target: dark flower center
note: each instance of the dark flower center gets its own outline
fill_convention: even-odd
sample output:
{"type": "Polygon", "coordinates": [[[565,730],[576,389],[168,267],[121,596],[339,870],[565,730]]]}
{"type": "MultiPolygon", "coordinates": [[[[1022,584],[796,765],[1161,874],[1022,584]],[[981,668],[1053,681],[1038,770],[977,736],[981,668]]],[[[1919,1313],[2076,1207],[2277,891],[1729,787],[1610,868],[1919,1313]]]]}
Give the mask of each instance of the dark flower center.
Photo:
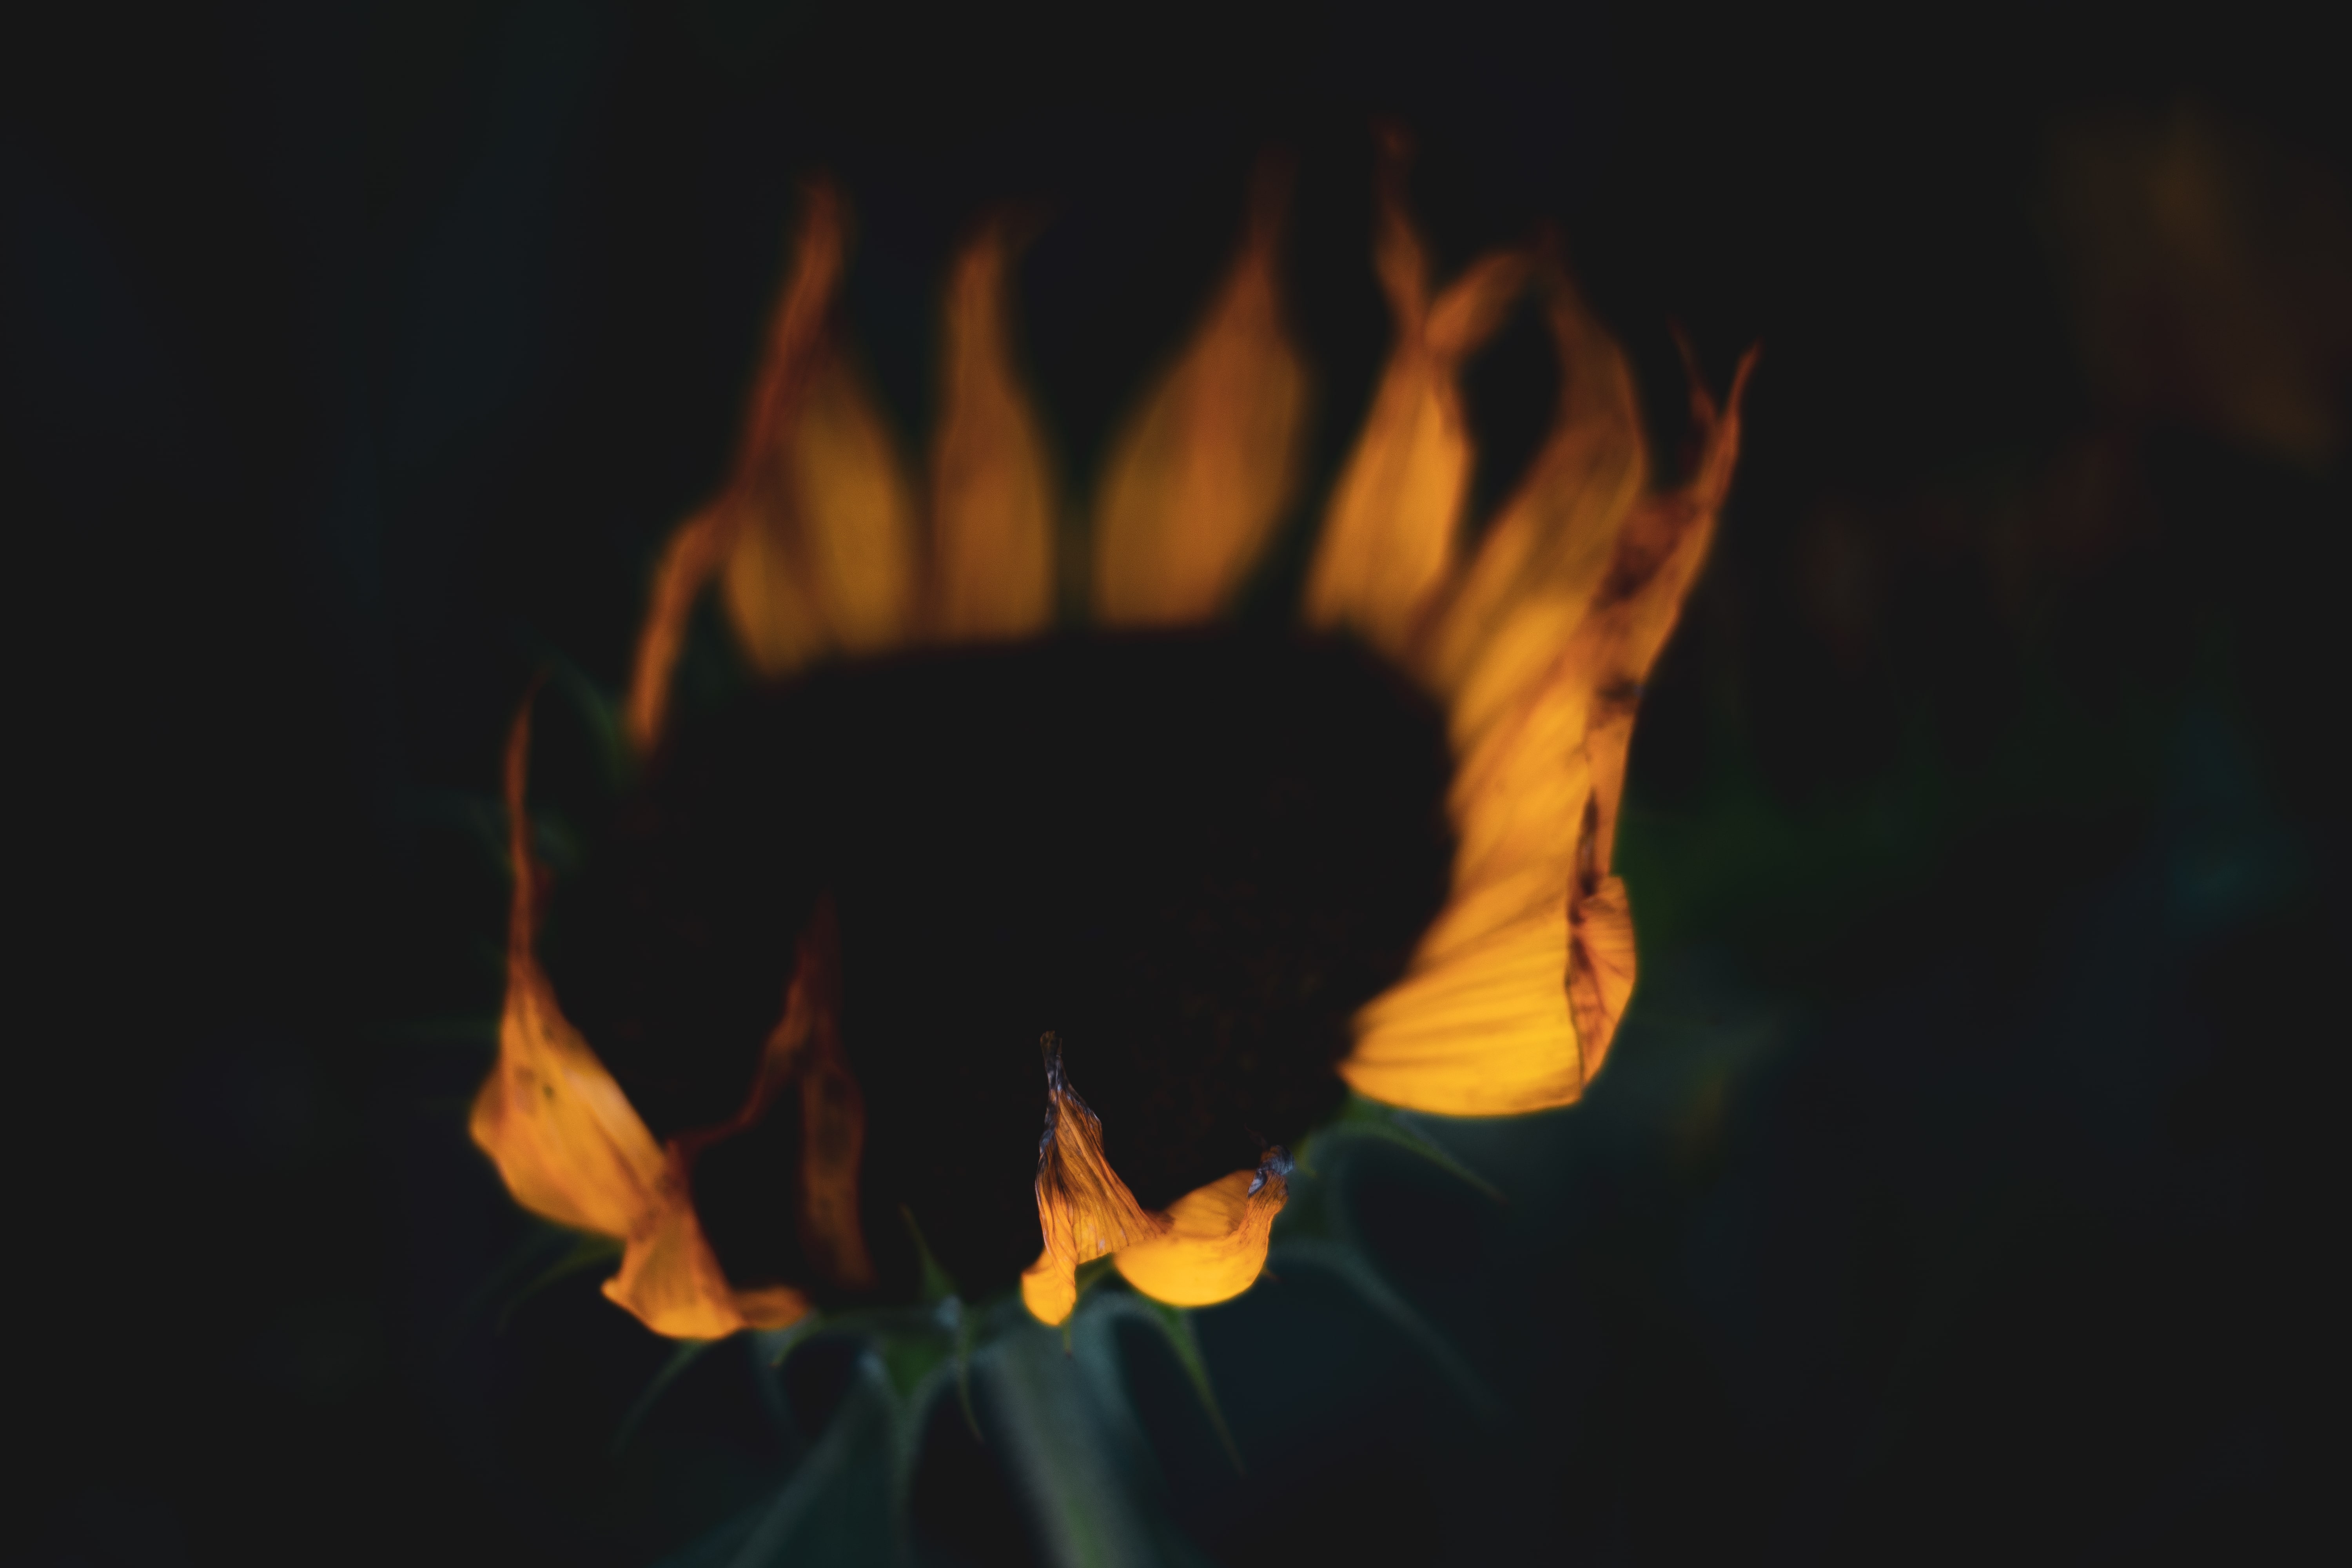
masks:
{"type": "MultiPolygon", "coordinates": [[[[1451,769],[1441,718],[1423,698],[1353,645],[1265,631],[1080,637],[834,667],[681,723],[633,795],[595,831],[583,872],[553,893],[545,957],[559,998],[659,1139],[723,1121],[744,1103],[763,1044],[781,1016],[799,935],[826,896],[839,919],[843,1042],[866,1102],[861,1206],[886,1290],[910,1283],[916,1266],[900,1207],[967,1292],[1008,1286],[1041,1246],[1031,1187],[1045,1096],[1037,1042],[1058,1032],[1071,1080],[1103,1120],[1106,1152],[1141,1204],[1153,1209],[1297,1140],[1337,1109],[1350,1015],[1398,976],[1445,892],[1453,847],[1444,803],[1451,769]]],[[[809,1279],[791,1218],[802,1119],[772,1113],[757,1127],[708,1151],[695,1169],[696,1205],[723,1267],[737,1286],[809,1279]]]]}

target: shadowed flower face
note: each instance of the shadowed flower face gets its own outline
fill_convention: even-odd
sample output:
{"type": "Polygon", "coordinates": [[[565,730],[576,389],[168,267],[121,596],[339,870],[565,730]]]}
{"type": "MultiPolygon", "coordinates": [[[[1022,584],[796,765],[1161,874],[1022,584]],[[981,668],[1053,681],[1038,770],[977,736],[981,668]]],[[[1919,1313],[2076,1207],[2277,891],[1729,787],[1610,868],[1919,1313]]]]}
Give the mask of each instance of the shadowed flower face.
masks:
{"type": "Polygon", "coordinates": [[[1702,456],[1679,488],[1653,491],[1626,366],[1543,254],[1497,253],[1433,289],[1391,159],[1374,252],[1398,334],[1365,426],[1327,502],[1297,624],[1270,632],[1224,618],[1294,498],[1307,384],[1276,297],[1279,193],[1261,187],[1237,258],[1193,337],[1114,441],[1076,561],[1036,420],[1013,367],[1005,231],[985,228],[957,260],[947,291],[940,413],[923,486],[912,480],[837,331],[844,225],[830,192],[812,190],[732,480],[674,536],[659,566],[625,716],[639,781],[596,830],[584,868],[555,886],[532,866],[524,819],[528,712],[507,758],[517,878],[499,1060],[475,1107],[473,1132],[527,1208],[625,1244],[607,1294],[660,1332],[695,1339],[794,1321],[814,1302],[909,1296],[930,1254],[968,1297],[1013,1287],[1047,1323],[1069,1314],[1083,1266],[1108,1257],[1131,1287],[1172,1306],[1207,1305],[1246,1290],[1262,1267],[1298,1142],[1357,1094],[1444,1115],[1503,1115],[1572,1102],[1599,1068],[1634,980],[1632,917],[1609,858],[1636,699],[1706,551],[1737,447],[1737,416],[1694,395],[1702,456]],[[1465,557],[1461,541],[1472,458],[1456,372],[1529,289],[1545,307],[1564,369],[1558,421],[1521,486],[1465,557]],[[691,710],[671,699],[692,616],[709,597],[755,681],[736,699],[691,710]]]}

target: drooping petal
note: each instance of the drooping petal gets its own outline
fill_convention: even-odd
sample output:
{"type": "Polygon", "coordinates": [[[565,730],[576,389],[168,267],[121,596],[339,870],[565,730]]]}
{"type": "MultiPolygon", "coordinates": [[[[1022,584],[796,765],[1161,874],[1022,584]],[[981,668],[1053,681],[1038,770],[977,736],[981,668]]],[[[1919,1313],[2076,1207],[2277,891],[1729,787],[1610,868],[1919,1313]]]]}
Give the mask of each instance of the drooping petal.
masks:
{"type": "Polygon", "coordinates": [[[528,702],[510,731],[504,769],[516,886],[509,918],[507,991],[498,1061],[476,1098],[468,1126],[474,1141],[490,1156],[517,1202],[553,1222],[624,1240],[623,1266],[604,1291],[659,1333],[693,1338],[718,1337],[746,1325],[780,1327],[806,1310],[806,1300],[786,1288],[737,1293],[729,1287],[694,1214],[681,1150],[660,1148],[612,1076],[562,1013],[535,954],[538,874],[530,852],[525,786],[530,729],[528,702]]]}
{"type": "Polygon", "coordinates": [[[1698,469],[1687,485],[1643,507],[1625,528],[1582,635],[1591,640],[1601,673],[1585,746],[1593,795],[1580,844],[1570,911],[1575,945],[1570,974],[1570,998],[1577,1012],[1585,1079],[1597,1072],[1634,984],[1634,942],[1624,887],[1610,870],[1637,697],[1678,617],[1707,552],[1737,458],[1739,437],[1739,404],[1757,355],[1752,348],[1738,364],[1724,409],[1718,411],[1694,370],[1691,378],[1694,425],[1703,442],[1698,469]]]}
{"type": "Polygon", "coordinates": [[[1048,1035],[1044,1043],[1049,1098],[1046,1125],[1041,1142],[1035,1193],[1045,1249],[1022,1279],[1023,1300],[1034,1315],[1049,1325],[1063,1322],[1076,1302],[1076,1270],[1082,1265],[1162,1234],[1168,1220],[1144,1210],[1109,1164],[1102,1148],[1100,1121],[1068,1084],[1057,1037],[1048,1035]]]}
{"type": "Polygon", "coordinates": [[[1014,372],[1007,300],[1012,245],[1003,221],[992,222],[957,260],[950,285],[946,315],[943,416],[933,456],[932,536],[929,631],[943,640],[1001,638],[1034,634],[1052,618],[1055,575],[1054,503],[1050,468],[1037,419],[1014,372]]]}
{"type": "Polygon", "coordinates": [[[1460,363],[1498,327],[1528,276],[1529,258],[1517,252],[1492,254],[1476,262],[1432,305],[1426,295],[1426,258],[1404,209],[1402,144],[1391,141],[1381,185],[1376,261],[1394,317],[1396,341],[1362,434],[1339,479],[1321,531],[1306,595],[1308,623],[1322,628],[1351,627],[1393,658],[1403,652],[1451,574],[1475,455],[1456,385],[1460,363]]]}
{"type": "Polygon", "coordinates": [[[1306,372],[1281,323],[1276,265],[1281,212],[1279,182],[1261,178],[1240,255],[1202,326],[1113,444],[1097,502],[1094,548],[1094,605],[1099,618],[1113,625],[1170,625],[1208,618],[1220,611],[1255,563],[1294,491],[1307,397],[1306,372]]]}
{"type": "MultiPolygon", "coordinates": [[[[1512,1114],[1575,1100],[1600,1066],[1634,983],[1631,909],[1609,862],[1637,696],[1704,557],[1736,454],[1743,363],[1724,415],[1695,393],[1705,453],[1691,482],[1673,493],[1629,505],[1622,487],[1643,466],[1637,428],[1615,392],[1626,384],[1612,350],[1598,358],[1601,397],[1581,405],[1591,427],[1569,423],[1580,405],[1571,389],[1562,427],[1437,624],[1424,671],[1451,699],[1449,717],[1459,760],[1449,807],[1459,833],[1453,889],[1402,981],[1358,1015],[1356,1045],[1340,1071],[1357,1091],[1390,1103],[1454,1115],[1512,1114]]],[[[1564,356],[1580,340],[1574,316],[1557,316],[1564,356]]],[[[1572,390],[1580,366],[1572,357],[1565,368],[1572,390]]]]}
{"type": "Polygon", "coordinates": [[[658,739],[675,667],[695,605],[714,574],[721,578],[730,623],[750,660],[764,675],[784,674],[830,651],[877,652],[901,645],[911,633],[917,584],[915,501],[886,426],[831,324],[845,246],[841,205],[829,184],[810,186],[793,264],[775,314],[735,466],[725,490],[675,533],[657,565],[647,620],[640,636],[627,707],[630,733],[641,751],[658,739]]]}
{"type": "Polygon", "coordinates": [[[800,953],[780,1034],[789,1045],[797,1071],[803,1121],[799,1226],[803,1251],[822,1274],[837,1285],[856,1289],[872,1285],[875,1272],[863,1237],[857,1190],[865,1134],[864,1100],[840,1038],[840,965],[838,928],[831,900],[823,900],[800,943],[800,953]]]}
{"type": "Polygon", "coordinates": [[[1264,1268],[1273,1223],[1286,1200],[1287,1155],[1276,1151],[1280,1163],[1235,1172],[1182,1196],[1165,1212],[1169,1226],[1164,1235],[1123,1248],[1114,1255],[1114,1265],[1128,1282],[1142,1293],[1166,1304],[1183,1307],[1205,1306],[1229,1300],[1250,1288],[1264,1268]]]}

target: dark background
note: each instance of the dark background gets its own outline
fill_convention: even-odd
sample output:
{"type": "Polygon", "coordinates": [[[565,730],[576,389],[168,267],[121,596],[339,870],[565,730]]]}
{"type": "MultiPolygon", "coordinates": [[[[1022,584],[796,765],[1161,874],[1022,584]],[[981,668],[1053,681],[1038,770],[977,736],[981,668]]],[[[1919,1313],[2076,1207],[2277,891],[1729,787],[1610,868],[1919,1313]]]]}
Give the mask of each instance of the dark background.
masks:
{"type": "MultiPolygon", "coordinates": [[[[1549,219],[1638,369],[1662,459],[1684,447],[1677,321],[1711,383],[1761,341],[1745,457],[1715,557],[1645,704],[1621,853],[1642,925],[1644,989],[1592,1100],[1555,1118],[1440,1133],[1513,1196],[1499,1212],[1404,1159],[1361,1159],[1350,1184],[1381,1265],[1510,1399],[1482,1425],[1339,1304],[1281,1287],[1202,1321],[1249,1475],[1235,1481],[1160,1367],[1137,1373],[1182,1525],[1222,1561],[2291,1561],[2307,1556],[2322,1259],[2335,1248],[2344,926],[2342,558],[2352,276],[2340,56],[2263,13],[1961,13],[1942,21],[1629,6],[866,7],[705,4],[81,8],[11,18],[0,47],[0,308],[12,668],[15,1026],[5,1050],[13,1201],[0,1553],[44,1563],[648,1561],[740,1507],[782,1459],[721,1384],[688,1389],[618,1464],[604,1440],[664,1354],[575,1276],[489,1327],[479,1294],[525,1232],[461,1133],[498,994],[497,740],[528,678],[552,657],[617,686],[654,543],[719,479],[802,176],[830,168],[858,215],[848,303],[863,353],[912,450],[928,425],[937,287],[951,244],[994,201],[1030,202],[1045,220],[1021,281],[1030,371],[1077,495],[1118,410],[1178,340],[1230,251],[1252,159],[1279,144],[1299,160],[1290,300],[1318,381],[1318,476],[1354,433],[1387,331],[1366,261],[1372,117],[1396,115],[1418,138],[1413,196],[1444,271],[1549,219]]],[[[1505,490],[1549,416],[1549,350],[1523,317],[1470,375],[1483,505],[1505,490]]],[[[940,1549],[1011,1540],[979,1509],[940,1549]]]]}

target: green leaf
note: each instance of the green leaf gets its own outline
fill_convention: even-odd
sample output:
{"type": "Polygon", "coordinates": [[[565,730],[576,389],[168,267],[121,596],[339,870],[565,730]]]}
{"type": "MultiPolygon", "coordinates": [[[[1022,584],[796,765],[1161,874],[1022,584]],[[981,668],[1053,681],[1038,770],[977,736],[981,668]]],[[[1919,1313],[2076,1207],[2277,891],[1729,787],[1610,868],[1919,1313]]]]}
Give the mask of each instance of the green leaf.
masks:
{"type": "Polygon", "coordinates": [[[1352,1095],[1339,1121],[1318,1135],[1318,1145],[1354,1138],[1365,1138],[1387,1142],[1411,1151],[1441,1168],[1498,1205],[1507,1205],[1507,1198],[1496,1186],[1465,1165],[1418,1127],[1404,1119],[1406,1112],[1352,1095]]]}
{"type": "Polygon", "coordinates": [[[1326,1273],[1349,1289],[1364,1304],[1417,1347],[1467,1405],[1483,1417],[1492,1418],[1501,1414],[1502,1403],[1441,1331],[1431,1324],[1374,1269],[1368,1260],[1350,1247],[1320,1238],[1301,1238],[1280,1243],[1271,1261],[1286,1272],[1299,1267],[1326,1273]]]}
{"type": "Polygon", "coordinates": [[[1191,1312],[1153,1300],[1138,1292],[1129,1297],[1138,1316],[1158,1327],[1188,1376],[1236,1473],[1245,1473],[1245,1468],[1219,1405],[1200,1348],[1191,1312]]]}

